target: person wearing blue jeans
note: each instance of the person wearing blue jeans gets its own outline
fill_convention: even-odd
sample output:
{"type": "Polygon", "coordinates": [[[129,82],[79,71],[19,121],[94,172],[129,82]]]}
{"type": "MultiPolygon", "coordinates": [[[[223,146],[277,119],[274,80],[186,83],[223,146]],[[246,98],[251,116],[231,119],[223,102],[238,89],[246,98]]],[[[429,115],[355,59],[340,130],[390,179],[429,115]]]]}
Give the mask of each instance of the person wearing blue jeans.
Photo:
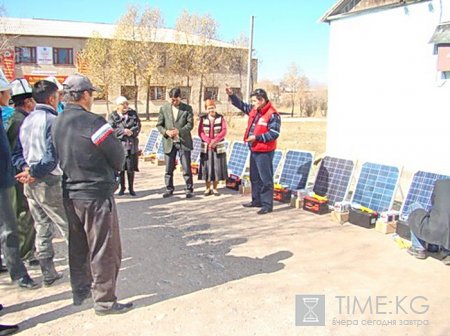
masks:
{"type": "Polygon", "coordinates": [[[411,212],[408,218],[408,222],[411,232],[411,238],[412,246],[408,249],[408,253],[419,259],[426,259],[426,246],[429,252],[438,252],[441,248],[442,258],[442,262],[446,265],[450,266],[450,179],[444,179],[442,180],[437,180],[435,184],[431,200],[432,206],[430,211],[418,208],[411,212]]]}
{"type": "Polygon", "coordinates": [[[411,240],[412,246],[407,252],[419,259],[426,259],[426,252],[437,253],[440,251],[443,257],[443,261],[447,266],[446,259],[449,258],[450,260],[450,250],[446,249],[435,244],[429,244],[424,241],[416,236],[412,231],[411,234],[411,240]]]}
{"type": "Polygon", "coordinates": [[[277,146],[277,138],[279,137],[281,125],[281,119],[279,114],[269,100],[266,92],[262,89],[256,89],[250,94],[251,104],[245,103],[234,94],[231,88],[226,85],[226,91],[233,105],[248,115],[248,123],[243,140],[248,144],[251,153],[250,158],[250,177],[252,193],[252,201],[248,203],[243,204],[244,207],[258,207],[262,208],[256,213],[260,215],[266,214],[273,211],[273,163],[274,152],[277,146]]]}

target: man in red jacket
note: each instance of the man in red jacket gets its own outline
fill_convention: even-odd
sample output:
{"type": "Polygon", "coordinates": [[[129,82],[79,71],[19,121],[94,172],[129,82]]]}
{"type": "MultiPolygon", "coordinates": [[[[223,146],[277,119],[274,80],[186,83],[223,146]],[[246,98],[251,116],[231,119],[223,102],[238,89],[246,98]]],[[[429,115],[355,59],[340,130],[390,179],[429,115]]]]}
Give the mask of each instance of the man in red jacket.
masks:
{"type": "Polygon", "coordinates": [[[252,192],[252,201],[242,205],[245,207],[257,207],[262,208],[256,213],[262,215],[273,211],[273,163],[274,152],[276,148],[276,140],[279,136],[280,132],[281,122],[280,116],[269,100],[266,92],[262,89],[256,89],[250,94],[251,104],[247,104],[234,95],[230,87],[226,86],[226,92],[229,96],[233,105],[245,113],[249,116],[248,123],[243,140],[248,143],[251,152],[250,161],[250,176],[252,192]]]}

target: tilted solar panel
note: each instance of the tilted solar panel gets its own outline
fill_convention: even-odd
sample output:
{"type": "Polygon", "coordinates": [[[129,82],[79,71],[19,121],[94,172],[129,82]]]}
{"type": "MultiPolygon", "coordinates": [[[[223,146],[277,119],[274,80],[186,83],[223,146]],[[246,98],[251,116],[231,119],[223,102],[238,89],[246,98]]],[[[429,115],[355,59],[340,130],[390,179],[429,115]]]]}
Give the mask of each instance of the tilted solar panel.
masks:
{"type": "Polygon", "coordinates": [[[285,158],[281,172],[279,183],[283,185],[287,185],[291,190],[295,190],[304,189],[306,185],[312,164],[313,156],[311,152],[307,152],[294,150],[288,150],[286,153],[285,158]]]}
{"type": "Polygon", "coordinates": [[[198,163],[200,162],[201,144],[201,138],[197,136],[194,136],[193,139],[193,149],[191,152],[191,162],[194,163],[198,163]]]}
{"type": "Polygon", "coordinates": [[[433,173],[429,172],[419,171],[414,174],[414,175],[405,200],[403,203],[400,213],[400,218],[406,221],[410,213],[419,206],[424,209],[428,211],[431,209],[431,197],[433,192],[434,186],[436,181],[442,179],[449,179],[450,176],[433,173]]]}
{"type": "Polygon", "coordinates": [[[315,193],[321,196],[327,196],[330,205],[332,206],[337,202],[341,202],[345,199],[353,173],[354,165],[353,161],[345,159],[327,156],[325,156],[321,162],[316,178],[313,189],[315,193]]]}
{"type": "Polygon", "coordinates": [[[352,199],[352,203],[357,203],[369,208],[378,212],[390,210],[391,209],[400,173],[399,167],[389,166],[375,163],[365,162],[362,167],[352,199]]]}
{"type": "Polygon", "coordinates": [[[155,128],[153,128],[150,132],[146,144],[144,148],[144,154],[148,154],[155,153],[156,149],[156,145],[159,139],[158,139],[160,135],[159,131],[155,128]]]}
{"type": "Polygon", "coordinates": [[[250,151],[247,144],[239,141],[235,141],[231,146],[231,150],[228,159],[228,170],[229,174],[237,175],[242,177],[245,171],[246,164],[250,155],[250,151]]]}

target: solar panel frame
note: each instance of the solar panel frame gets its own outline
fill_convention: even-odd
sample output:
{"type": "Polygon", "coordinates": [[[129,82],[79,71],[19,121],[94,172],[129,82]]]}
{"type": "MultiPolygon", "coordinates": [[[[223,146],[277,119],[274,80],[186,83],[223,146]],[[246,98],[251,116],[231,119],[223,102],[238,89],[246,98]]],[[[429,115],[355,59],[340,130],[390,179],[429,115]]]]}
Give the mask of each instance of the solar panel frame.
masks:
{"type": "Polygon", "coordinates": [[[400,167],[386,165],[370,162],[364,162],[361,167],[360,173],[358,179],[355,189],[353,193],[351,202],[360,204],[378,212],[386,211],[392,209],[394,199],[400,177],[401,170],[400,167]]]}
{"type": "Polygon", "coordinates": [[[148,136],[146,144],[144,148],[144,154],[148,154],[155,153],[157,150],[156,146],[161,135],[157,129],[156,128],[152,128],[154,129],[151,129],[149,136],[148,136]]]}
{"type": "Polygon", "coordinates": [[[312,165],[313,159],[313,152],[307,151],[293,150],[289,150],[285,153],[278,183],[283,185],[287,185],[291,190],[305,189],[308,180],[312,165]],[[300,158],[302,158],[301,165],[300,169],[302,174],[296,173],[297,179],[293,174],[291,177],[292,172],[297,169],[299,163],[295,161],[300,158]]]}
{"type": "Polygon", "coordinates": [[[422,208],[427,211],[431,210],[431,198],[434,188],[435,183],[437,180],[450,178],[450,176],[446,175],[418,170],[413,176],[412,180],[408,189],[408,192],[400,210],[400,220],[406,221],[408,217],[411,212],[411,206],[416,202],[420,204],[422,208]]]}
{"type": "Polygon", "coordinates": [[[227,165],[229,174],[233,174],[238,176],[243,177],[250,155],[250,151],[247,144],[241,141],[235,141],[231,144],[230,153],[228,159],[227,165]],[[244,159],[244,161],[241,160],[244,159]]]}
{"type": "Polygon", "coordinates": [[[355,164],[353,160],[329,156],[325,156],[322,160],[315,179],[313,190],[316,194],[323,196],[326,195],[330,205],[334,206],[335,203],[344,201],[349,191],[355,167],[355,164]]]}

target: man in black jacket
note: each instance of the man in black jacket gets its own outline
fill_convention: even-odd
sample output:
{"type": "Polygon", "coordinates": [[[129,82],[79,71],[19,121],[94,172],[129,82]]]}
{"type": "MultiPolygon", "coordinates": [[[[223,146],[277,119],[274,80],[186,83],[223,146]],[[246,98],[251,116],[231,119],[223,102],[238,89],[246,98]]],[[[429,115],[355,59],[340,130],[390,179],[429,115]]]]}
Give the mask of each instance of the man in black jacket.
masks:
{"type": "Polygon", "coordinates": [[[432,197],[432,206],[429,212],[419,208],[410,213],[408,218],[408,222],[411,232],[411,238],[412,246],[408,249],[408,253],[419,259],[426,259],[426,249],[430,250],[432,244],[437,249],[441,248],[442,260],[445,265],[450,266],[450,179],[443,179],[435,181],[432,197]]]}
{"type": "Polygon", "coordinates": [[[74,305],[81,305],[85,299],[91,296],[91,285],[94,302],[94,308],[97,315],[116,314],[123,313],[132,308],[132,303],[123,304],[118,302],[115,294],[117,279],[121,261],[121,246],[117,210],[113,194],[116,188],[115,173],[123,168],[125,153],[120,142],[115,136],[111,127],[104,118],[89,111],[93,102],[92,92],[96,90],[87,77],[76,74],[68,77],[64,83],[65,100],[67,104],[64,111],[57,119],[53,127],[53,137],[63,173],[63,191],[64,203],[69,223],[69,263],[74,305]]]}

